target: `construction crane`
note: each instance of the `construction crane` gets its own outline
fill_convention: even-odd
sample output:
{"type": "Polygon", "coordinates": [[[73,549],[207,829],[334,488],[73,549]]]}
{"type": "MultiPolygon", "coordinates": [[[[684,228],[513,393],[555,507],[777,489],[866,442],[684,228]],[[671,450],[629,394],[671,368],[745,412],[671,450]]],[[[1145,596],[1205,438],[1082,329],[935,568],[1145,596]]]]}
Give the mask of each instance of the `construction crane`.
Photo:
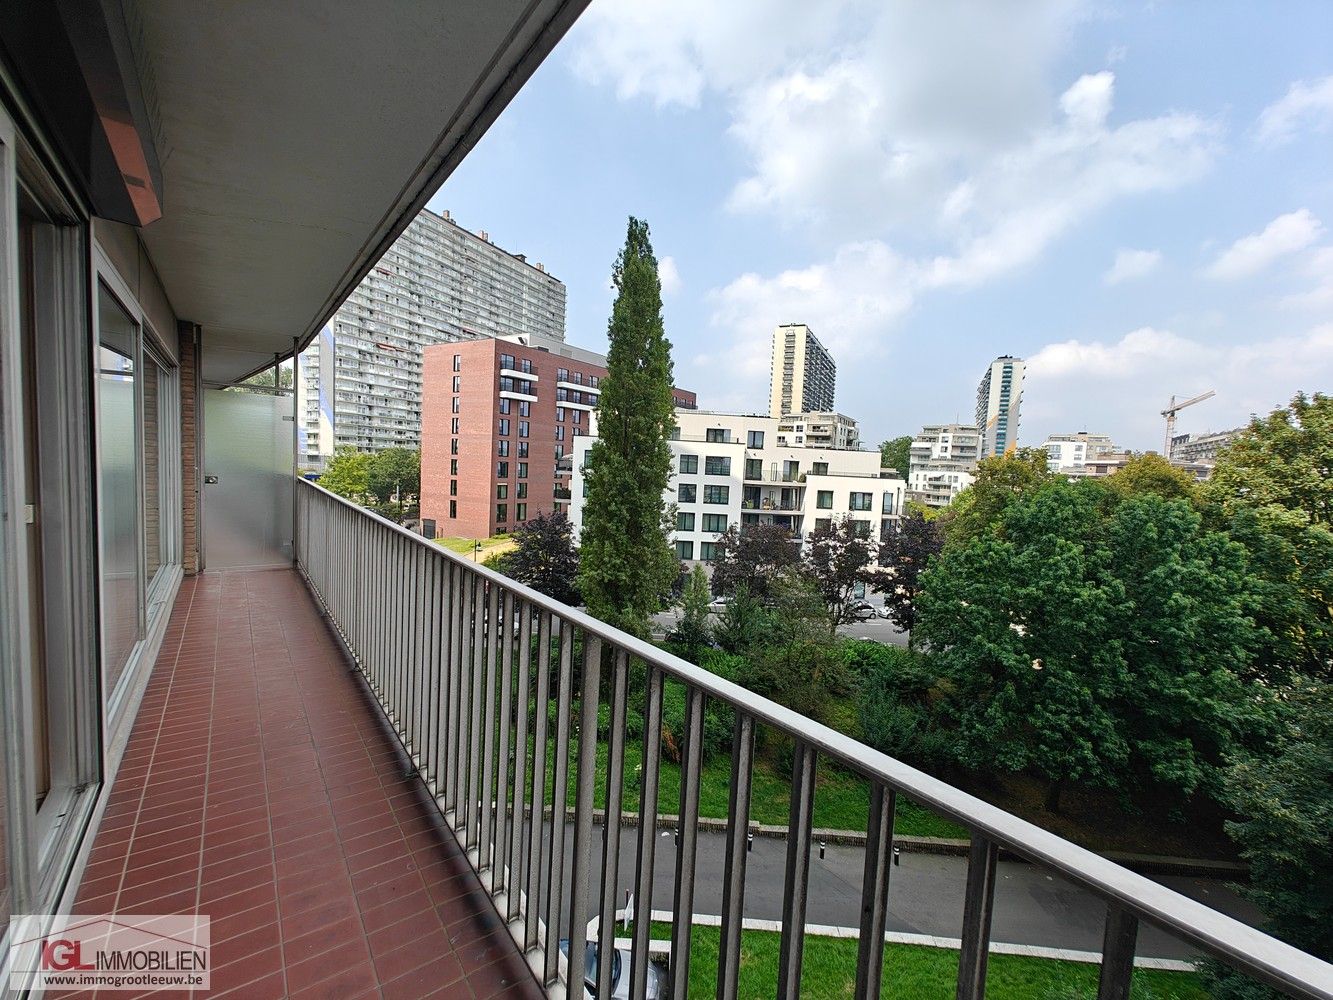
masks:
{"type": "Polygon", "coordinates": [[[1207,391],[1177,404],[1175,395],[1171,396],[1169,407],[1160,412],[1166,420],[1166,433],[1164,455],[1170,461],[1177,413],[1187,407],[1206,400],[1216,395],[1214,390],[1207,391]]]}

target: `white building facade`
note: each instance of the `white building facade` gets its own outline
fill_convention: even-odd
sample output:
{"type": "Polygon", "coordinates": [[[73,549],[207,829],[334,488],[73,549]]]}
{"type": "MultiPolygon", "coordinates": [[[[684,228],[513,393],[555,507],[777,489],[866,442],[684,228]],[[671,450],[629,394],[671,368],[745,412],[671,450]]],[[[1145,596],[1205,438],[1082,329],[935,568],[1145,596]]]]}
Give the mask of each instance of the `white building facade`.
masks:
{"type": "Polygon", "coordinates": [[[978,458],[984,458],[1002,455],[1017,447],[1019,437],[1020,409],[1025,371],[1025,361],[1011,356],[1000,356],[989,365],[979,384],[977,395],[975,423],[981,435],[978,458]]]}
{"type": "Polygon", "coordinates": [[[1089,461],[1099,456],[1116,452],[1117,448],[1109,435],[1080,433],[1050,435],[1041,446],[1047,453],[1047,464],[1049,471],[1078,475],[1083,474],[1089,461]]]}
{"type": "Polygon", "coordinates": [[[566,293],[565,285],[538,265],[492,244],[486,232],[471,233],[448,217],[423,209],[349,297],[301,359],[297,406],[302,422],[299,450],[304,466],[319,469],[339,445],[372,452],[391,447],[418,447],[421,431],[422,349],[437,343],[509,336],[564,342],[566,293]]]}
{"type": "MultiPolygon", "coordinates": [[[[804,540],[816,527],[850,516],[867,537],[877,539],[901,515],[908,485],[901,479],[880,477],[880,452],[783,445],[777,443],[779,420],[772,417],[677,409],[678,436],[671,441],[672,475],[663,499],[677,508],[676,521],[671,540],[681,560],[707,562],[715,559],[717,538],[731,525],[776,524],[790,531],[794,540],[804,540]]],[[[584,520],[584,466],[595,437],[578,437],[574,443],[570,515],[576,538],[584,520]]]]}
{"type": "Polygon", "coordinates": [[[956,495],[973,483],[981,439],[978,426],[956,424],[926,425],[911,443],[908,479],[908,499],[929,508],[941,508],[948,505],[956,495]]]}
{"type": "Polygon", "coordinates": [[[831,448],[841,450],[855,450],[860,448],[859,428],[855,420],[840,413],[826,412],[808,412],[788,415],[780,419],[777,435],[777,443],[781,445],[831,448]]]}

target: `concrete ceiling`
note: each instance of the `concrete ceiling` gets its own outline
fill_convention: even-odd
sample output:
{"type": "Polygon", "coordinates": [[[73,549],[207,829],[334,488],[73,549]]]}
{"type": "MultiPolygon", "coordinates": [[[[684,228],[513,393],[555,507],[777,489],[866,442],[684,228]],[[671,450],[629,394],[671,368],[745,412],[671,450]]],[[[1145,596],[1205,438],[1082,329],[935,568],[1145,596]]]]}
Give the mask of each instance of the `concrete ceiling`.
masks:
{"type": "Polygon", "coordinates": [[[586,5],[587,0],[390,0],[185,3],[178,0],[145,0],[124,6],[163,171],[162,217],[141,232],[177,316],[204,327],[204,379],[227,382],[249,374],[314,335],[493,121],[586,5]]]}

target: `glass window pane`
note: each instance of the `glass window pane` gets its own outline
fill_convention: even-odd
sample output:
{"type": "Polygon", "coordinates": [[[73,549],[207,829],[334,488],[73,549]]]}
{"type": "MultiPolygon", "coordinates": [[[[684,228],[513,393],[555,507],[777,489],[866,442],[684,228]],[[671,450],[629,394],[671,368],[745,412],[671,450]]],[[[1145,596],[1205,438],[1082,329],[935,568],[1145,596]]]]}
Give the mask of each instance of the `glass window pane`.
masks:
{"type": "Polygon", "coordinates": [[[162,478],[159,466],[161,434],[164,424],[161,411],[166,395],[164,384],[167,374],[145,353],[143,369],[143,419],[145,506],[144,519],[146,566],[146,579],[151,581],[165,560],[163,548],[164,538],[161,528],[162,494],[162,478]]]}
{"type": "Polygon", "coordinates": [[[103,637],[107,695],[113,690],[126,665],[132,649],[139,637],[141,599],[138,554],[138,489],[139,477],[135,406],[137,324],[100,284],[98,307],[100,338],[97,369],[100,462],[99,467],[102,543],[103,637]]]}

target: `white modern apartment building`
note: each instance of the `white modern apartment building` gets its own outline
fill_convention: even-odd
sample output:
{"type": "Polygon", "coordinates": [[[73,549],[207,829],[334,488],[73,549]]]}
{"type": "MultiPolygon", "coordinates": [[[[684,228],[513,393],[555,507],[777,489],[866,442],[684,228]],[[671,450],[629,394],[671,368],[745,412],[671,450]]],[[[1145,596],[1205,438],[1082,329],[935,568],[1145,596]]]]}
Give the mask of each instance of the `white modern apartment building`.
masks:
{"type": "Polygon", "coordinates": [[[779,445],[832,448],[842,450],[855,450],[860,448],[859,428],[855,420],[843,414],[826,412],[791,414],[780,419],[776,440],[779,445]]]}
{"type": "Polygon", "coordinates": [[[769,416],[780,417],[796,413],[832,412],[835,406],[836,366],[832,356],[806,324],[782,324],[774,330],[772,346],[769,416]]]}
{"type": "Polygon", "coordinates": [[[960,492],[975,481],[974,473],[978,459],[981,437],[977,425],[952,424],[926,425],[911,443],[907,498],[932,509],[944,507],[960,492]]]}
{"type": "MultiPolygon", "coordinates": [[[[766,416],[677,409],[678,433],[671,443],[673,471],[664,499],[676,507],[676,526],[671,539],[681,560],[709,562],[714,558],[717,538],[731,525],[778,524],[803,541],[819,525],[846,517],[854,519],[868,537],[879,538],[884,529],[901,516],[907,487],[902,479],[880,477],[880,452],[783,445],[777,443],[779,419],[766,416]]],[[[584,466],[595,437],[574,438],[571,517],[576,537],[581,529],[584,513],[584,466]]]]}
{"type": "Polygon", "coordinates": [[[1117,448],[1108,435],[1080,432],[1073,434],[1049,435],[1042,445],[1047,454],[1047,466],[1050,471],[1079,475],[1084,473],[1087,462],[1099,456],[1116,452],[1117,448]]]}
{"type": "Polygon", "coordinates": [[[297,390],[302,427],[301,460],[307,467],[319,469],[339,445],[367,451],[420,444],[423,348],[438,343],[506,336],[525,337],[562,342],[565,336],[566,287],[539,264],[495,246],[484,231],[474,233],[456,224],[449,215],[423,209],[348,298],[302,357],[297,390]]]}
{"type": "Polygon", "coordinates": [[[975,423],[981,435],[978,458],[1002,455],[1017,446],[1019,436],[1020,408],[1025,371],[1025,361],[1011,356],[1001,356],[990,363],[980,382],[977,393],[975,423]]]}

